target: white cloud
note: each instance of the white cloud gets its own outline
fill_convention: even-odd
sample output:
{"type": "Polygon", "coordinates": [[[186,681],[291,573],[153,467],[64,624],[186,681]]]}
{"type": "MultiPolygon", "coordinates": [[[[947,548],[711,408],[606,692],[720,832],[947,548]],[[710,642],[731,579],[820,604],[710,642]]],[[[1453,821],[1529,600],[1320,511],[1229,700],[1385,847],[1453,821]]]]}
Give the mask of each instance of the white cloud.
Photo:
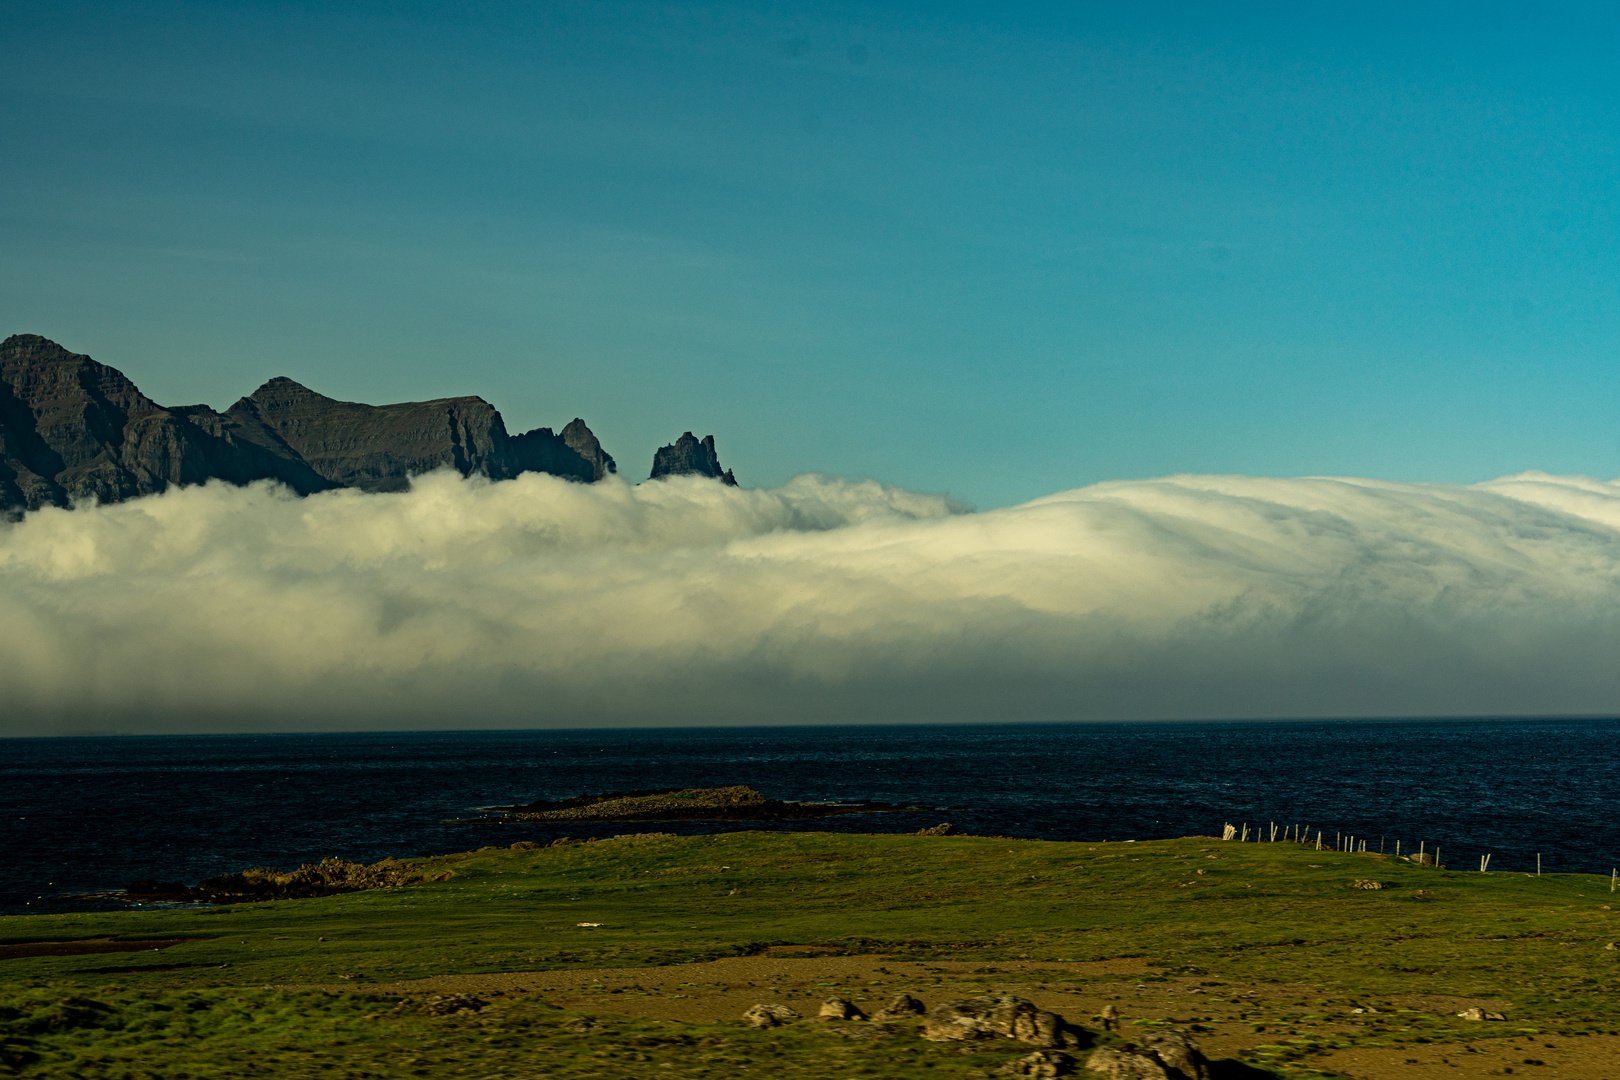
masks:
{"type": "Polygon", "coordinates": [[[206,730],[1133,717],[1620,713],[1620,484],[1531,473],[1468,488],[1356,480],[1187,476],[1097,485],[978,515],[938,497],[805,475],[776,490],[739,490],[695,478],[582,486],[535,474],[496,484],[443,473],[419,478],[409,494],[334,492],[299,500],[270,485],[210,485],[106,507],[40,511],[0,530],[0,734],[83,729],[206,730]]]}

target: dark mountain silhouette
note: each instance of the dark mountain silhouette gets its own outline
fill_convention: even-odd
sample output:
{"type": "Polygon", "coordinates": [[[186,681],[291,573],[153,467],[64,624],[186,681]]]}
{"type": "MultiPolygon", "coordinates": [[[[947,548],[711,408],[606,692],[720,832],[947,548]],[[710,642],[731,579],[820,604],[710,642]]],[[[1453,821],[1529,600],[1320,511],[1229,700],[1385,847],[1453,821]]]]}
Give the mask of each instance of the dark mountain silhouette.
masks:
{"type": "Polygon", "coordinates": [[[690,432],[685,432],[675,443],[656,450],[651,475],[652,479],[673,475],[698,475],[720,479],[723,483],[736,487],[736,481],[731,470],[722,470],[717,457],[713,435],[706,436],[700,441],[690,432]]]}
{"type": "Polygon", "coordinates": [[[379,406],[332,400],[285,378],[274,378],[222,414],[206,406],[163,407],[144,396],[124,374],[37,335],[17,335],[0,342],[0,508],[67,506],[76,498],[112,502],[216,478],[239,484],[275,478],[302,495],[340,486],[382,491],[404,489],[410,475],[449,465],[463,474],[505,479],[532,470],[590,483],[617,469],[583,421],[576,419],[559,435],[546,428],[509,436],[499,411],[477,396],[379,406]]]}

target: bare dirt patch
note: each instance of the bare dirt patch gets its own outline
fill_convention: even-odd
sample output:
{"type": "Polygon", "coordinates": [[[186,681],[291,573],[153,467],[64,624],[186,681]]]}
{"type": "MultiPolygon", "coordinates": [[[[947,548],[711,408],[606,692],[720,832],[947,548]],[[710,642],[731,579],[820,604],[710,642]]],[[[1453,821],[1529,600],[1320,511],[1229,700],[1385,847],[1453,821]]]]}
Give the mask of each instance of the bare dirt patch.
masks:
{"type": "Polygon", "coordinates": [[[1454,1080],[1470,1080],[1509,1076],[1526,1076],[1546,1080],[1620,1080],[1620,1036],[1544,1036],[1536,1035],[1477,1040],[1465,1046],[1383,1048],[1363,1047],[1337,1052],[1313,1063],[1357,1080],[1429,1080],[1441,1076],[1454,1080]]]}

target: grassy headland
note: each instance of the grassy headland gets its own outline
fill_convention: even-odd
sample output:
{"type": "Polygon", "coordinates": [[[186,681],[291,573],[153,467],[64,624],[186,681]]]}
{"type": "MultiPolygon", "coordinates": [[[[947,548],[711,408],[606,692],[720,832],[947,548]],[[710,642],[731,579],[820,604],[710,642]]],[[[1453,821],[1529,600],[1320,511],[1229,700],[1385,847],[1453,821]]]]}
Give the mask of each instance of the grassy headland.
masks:
{"type": "Polygon", "coordinates": [[[1620,1052],[1620,1005],[1616,997],[1620,905],[1607,880],[1583,875],[1478,874],[1421,867],[1393,858],[1194,838],[1142,843],[1050,843],[976,838],[740,831],[700,837],[628,839],[531,850],[492,849],[419,861],[420,884],[317,898],[201,908],[5,918],[0,940],[11,945],[108,938],[156,942],[142,951],[0,958],[0,1069],[27,1076],[136,1077],[479,1075],[734,1077],[793,1075],[969,1076],[1021,1055],[1028,1047],[923,1043],[908,1033],[875,1040],[833,1039],[809,1023],[759,1033],[703,1013],[705,994],[728,1002],[788,1000],[812,1016],[819,996],[840,993],[871,1011],[902,989],[932,1003],[989,989],[1024,994],[1082,1024],[1110,1001],[1134,1024],[1173,1023],[1268,1075],[1452,1076],[1501,1075],[1504,1068],[1596,1080],[1619,1073],[1571,1063],[1620,1052]],[[731,957],[773,958],[771,975],[723,986],[710,968],[684,988],[678,965],[731,957]],[[478,994],[488,1008],[441,1018],[397,1007],[412,989],[478,994]],[[814,968],[815,954],[871,957],[864,967],[814,968]],[[1471,1004],[1506,1014],[1507,1021],[1467,1021],[1454,1015],[1471,1004]],[[575,986],[570,970],[638,969],[575,986]],[[584,1012],[604,1026],[577,1032],[564,1023],[584,1012]],[[1379,890],[1350,888],[1357,878],[1381,881],[1379,890]]]}

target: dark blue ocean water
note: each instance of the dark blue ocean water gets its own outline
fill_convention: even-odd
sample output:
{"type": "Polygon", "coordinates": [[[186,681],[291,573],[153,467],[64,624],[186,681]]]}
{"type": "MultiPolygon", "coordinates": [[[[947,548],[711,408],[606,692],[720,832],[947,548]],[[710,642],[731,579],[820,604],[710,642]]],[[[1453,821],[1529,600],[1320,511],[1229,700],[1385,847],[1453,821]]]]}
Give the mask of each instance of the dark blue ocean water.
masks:
{"type": "MultiPolygon", "coordinates": [[[[448,825],[476,807],[611,790],[746,783],[778,799],[908,801],[951,809],[764,825],[661,823],[646,828],[689,833],[746,827],[901,832],[948,820],[973,833],[1056,839],[1142,839],[1219,832],[1224,822],[1282,822],[1442,848],[1446,864],[1469,869],[1489,850],[1493,872],[1532,869],[1539,850],[1546,870],[1606,873],[1620,862],[1620,824],[1613,813],[1620,790],[1620,721],[1601,720],[1171,723],[534,731],[28,739],[0,740],[0,913],[85,910],[109,905],[66,895],[116,888],[143,877],[187,881],[259,865],[289,867],[329,855],[359,860],[441,853],[562,835],[557,827],[448,825]]],[[[568,825],[571,835],[612,835],[635,826],[568,825]]]]}

